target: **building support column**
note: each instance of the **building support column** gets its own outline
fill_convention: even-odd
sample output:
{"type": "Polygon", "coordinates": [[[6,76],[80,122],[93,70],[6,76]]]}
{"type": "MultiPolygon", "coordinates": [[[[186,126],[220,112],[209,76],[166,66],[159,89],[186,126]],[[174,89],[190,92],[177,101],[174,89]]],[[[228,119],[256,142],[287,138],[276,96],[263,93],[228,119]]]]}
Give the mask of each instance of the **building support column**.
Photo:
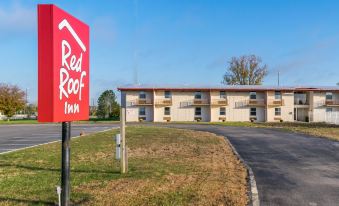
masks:
{"type": "Polygon", "coordinates": [[[152,105],[152,110],[153,118],[153,122],[155,122],[155,90],[153,89],[152,105]]]}
{"type": "Polygon", "coordinates": [[[266,93],[265,104],[265,122],[268,122],[268,91],[264,92],[266,93]]]}

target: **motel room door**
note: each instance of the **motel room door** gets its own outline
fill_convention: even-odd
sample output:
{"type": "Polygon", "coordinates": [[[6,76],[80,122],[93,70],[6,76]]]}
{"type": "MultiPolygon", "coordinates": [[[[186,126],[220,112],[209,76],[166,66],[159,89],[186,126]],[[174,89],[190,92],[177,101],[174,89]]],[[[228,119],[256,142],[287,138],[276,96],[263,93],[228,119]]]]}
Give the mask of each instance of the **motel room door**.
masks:
{"type": "Polygon", "coordinates": [[[294,121],[298,120],[297,119],[297,108],[294,108],[294,121]]]}

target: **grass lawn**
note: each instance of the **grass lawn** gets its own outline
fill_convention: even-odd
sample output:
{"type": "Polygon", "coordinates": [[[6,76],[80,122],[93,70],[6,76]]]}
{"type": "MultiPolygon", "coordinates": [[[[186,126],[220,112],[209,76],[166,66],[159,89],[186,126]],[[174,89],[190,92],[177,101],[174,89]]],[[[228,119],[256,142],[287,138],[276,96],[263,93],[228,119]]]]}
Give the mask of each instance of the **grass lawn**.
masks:
{"type": "MultiPolygon", "coordinates": [[[[20,119],[18,120],[9,120],[11,121],[4,120],[0,120],[0,125],[20,124],[42,124],[35,120],[20,119]]],[[[102,123],[106,123],[108,124],[113,123],[117,123],[120,121],[118,120],[110,120],[91,118],[90,120],[86,121],[73,121],[74,124],[87,124],[102,123]]]]}
{"type": "Polygon", "coordinates": [[[20,119],[18,120],[9,120],[11,121],[4,120],[0,120],[0,125],[15,124],[36,124],[38,123],[37,120],[28,120],[20,119]]]}
{"type": "MultiPolygon", "coordinates": [[[[71,201],[77,205],[196,205],[246,205],[248,201],[246,180],[247,173],[245,168],[232,152],[230,147],[223,138],[210,133],[176,129],[149,127],[127,127],[127,141],[129,156],[129,173],[125,175],[119,175],[118,163],[114,158],[114,146],[113,136],[117,130],[89,135],[72,140],[71,149],[71,183],[72,187],[71,201]]],[[[7,154],[0,156],[0,205],[52,205],[57,203],[57,196],[55,190],[55,186],[60,184],[60,143],[54,143],[7,154]]]]}
{"type": "Polygon", "coordinates": [[[280,128],[289,131],[298,132],[316,136],[320,137],[324,137],[333,140],[339,141],[339,125],[333,125],[322,123],[291,123],[285,122],[283,123],[267,123],[259,124],[257,125],[267,127],[280,128]]]}
{"type": "Polygon", "coordinates": [[[278,122],[262,123],[240,122],[211,122],[213,123],[207,122],[201,122],[198,124],[208,124],[219,125],[230,126],[251,127],[272,128],[276,128],[288,131],[303,133],[320,137],[328,138],[329,139],[339,141],[339,125],[334,125],[322,123],[309,123],[287,122],[281,122],[283,123],[278,122]]]}

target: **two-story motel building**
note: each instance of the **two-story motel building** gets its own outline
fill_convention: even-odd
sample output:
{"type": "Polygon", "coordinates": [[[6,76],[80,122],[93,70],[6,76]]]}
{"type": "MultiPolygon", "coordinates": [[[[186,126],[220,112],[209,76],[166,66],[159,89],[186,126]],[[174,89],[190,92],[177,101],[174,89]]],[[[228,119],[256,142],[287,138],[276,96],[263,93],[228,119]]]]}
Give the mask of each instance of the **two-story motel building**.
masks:
{"type": "Polygon", "coordinates": [[[156,122],[175,121],[200,121],[209,122],[232,121],[249,121],[268,122],[285,121],[289,122],[298,121],[325,122],[326,113],[331,112],[339,112],[339,87],[283,87],[251,86],[247,85],[245,86],[205,87],[158,87],[136,86],[129,86],[117,88],[121,91],[121,102],[122,106],[126,107],[126,121],[130,122],[139,121],[152,121],[156,122]]]}

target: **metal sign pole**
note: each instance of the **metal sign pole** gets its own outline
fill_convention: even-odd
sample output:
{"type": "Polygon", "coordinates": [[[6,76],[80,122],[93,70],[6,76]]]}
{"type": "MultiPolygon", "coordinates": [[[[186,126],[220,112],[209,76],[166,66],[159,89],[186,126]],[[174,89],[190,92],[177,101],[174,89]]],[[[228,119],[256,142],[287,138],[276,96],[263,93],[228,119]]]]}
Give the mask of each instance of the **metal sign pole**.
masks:
{"type": "Polygon", "coordinates": [[[61,194],[61,206],[69,206],[70,198],[70,150],[71,122],[62,122],[62,161],[61,182],[61,189],[62,187],[61,194]]]}

